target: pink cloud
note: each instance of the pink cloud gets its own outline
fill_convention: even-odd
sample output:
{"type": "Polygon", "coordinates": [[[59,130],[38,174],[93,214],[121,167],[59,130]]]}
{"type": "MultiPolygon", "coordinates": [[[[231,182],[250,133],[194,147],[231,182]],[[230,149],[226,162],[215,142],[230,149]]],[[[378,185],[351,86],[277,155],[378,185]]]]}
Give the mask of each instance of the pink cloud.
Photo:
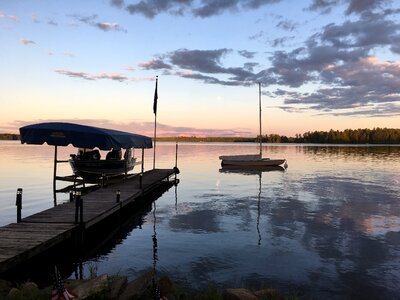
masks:
{"type": "Polygon", "coordinates": [[[77,71],[66,70],[60,69],[56,69],[58,70],[53,70],[57,73],[62,75],[66,75],[66,76],[79,78],[87,80],[92,80],[107,79],[115,81],[123,82],[128,81],[150,81],[154,79],[155,78],[149,77],[135,77],[129,78],[126,76],[120,73],[108,73],[90,74],[85,72],[77,71]]]}
{"type": "MultiPolygon", "coordinates": [[[[148,136],[153,137],[154,133],[154,123],[146,121],[142,122],[133,120],[133,121],[123,123],[105,119],[39,119],[26,121],[19,120],[6,124],[0,124],[0,132],[14,133],[18,133],[18,129],[23,126],[36,123],[49,122],[64,122],[75,123],[124,131],[131,132],[148,136]]],[[[217,129],[201,128],[176,126],[159,123],[157,125],[157,136],[161,137],[182,136],[190,136],[205,137],[216,136],[239,137],[254,136],[254,133],[246,129],[237,128],[229,129],[217,129]]]]}
{"type": "Polygon", "coordinates": [[[15,21],[18,21],[18,18],[17,17],[12,15],[8,15],[5,13],[1,11],[0,12],[0,19],[7,19],[15,21]]]}
{"type": "Polygon", "coordinates": [[[121,82],[126,80],[129,79],[125,76],[121,74],[117,73],[110,73],[108,74],[106,73],[103,73],[93,76],[94,79],[107,79],[119,81],[121,82]]]}
{"type": "Polygon", "coordinates": [[[34,41],[23,38],[21,38],[20,41],[20,43],[24,45],[35,44],[35,43],[34,41]]]}

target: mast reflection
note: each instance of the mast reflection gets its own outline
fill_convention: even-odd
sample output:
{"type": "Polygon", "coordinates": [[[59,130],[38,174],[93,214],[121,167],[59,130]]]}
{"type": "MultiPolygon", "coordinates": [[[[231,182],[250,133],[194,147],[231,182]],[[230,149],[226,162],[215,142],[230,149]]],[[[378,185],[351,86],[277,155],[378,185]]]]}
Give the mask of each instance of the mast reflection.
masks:
{"type": "Polygon", "coordinates": [[[287,170],[283,167],[279,166],[224,166],[218,171],[221,173],[226,173],[246,175],[258,175],[258,184],[257,209],[257,220],[256,224],[258,239],[257,245],[260,246],[262,238],[259,226],[260,222],[261,199],[262,187],[262,172],[271,172],[273,171],[284,172],[287,170]]]}

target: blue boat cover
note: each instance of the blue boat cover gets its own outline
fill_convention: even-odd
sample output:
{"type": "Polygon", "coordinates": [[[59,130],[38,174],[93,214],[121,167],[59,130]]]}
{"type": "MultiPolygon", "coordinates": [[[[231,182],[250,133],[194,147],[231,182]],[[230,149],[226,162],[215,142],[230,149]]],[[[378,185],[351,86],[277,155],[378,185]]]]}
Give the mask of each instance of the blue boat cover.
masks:
{"type": "Polygon", "coordinates": [[[47,123],[42,123],[25,126],[20,128],[21,143],[34,144],[42,144],[47,143],[48,145],[61,146],[66,146],[70,144],[78,148],[98,148],[101,150],[136,148],[152,148],[152,139],[146,136],[119,131],[71,123],[55,122],[51,122],[47,123]]]}

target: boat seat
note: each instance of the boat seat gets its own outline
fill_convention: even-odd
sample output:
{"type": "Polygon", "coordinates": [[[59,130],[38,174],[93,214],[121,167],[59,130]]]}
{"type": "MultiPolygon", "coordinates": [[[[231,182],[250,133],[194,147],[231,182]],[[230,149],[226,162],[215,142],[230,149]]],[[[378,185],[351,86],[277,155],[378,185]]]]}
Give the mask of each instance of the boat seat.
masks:
{"type": "Polygon", "coordinates": [[[121,151],[117,150],[113,150],[109,152],[108,152],[106,156],[106,160],[120,160],[121,158],[121,151]]]}

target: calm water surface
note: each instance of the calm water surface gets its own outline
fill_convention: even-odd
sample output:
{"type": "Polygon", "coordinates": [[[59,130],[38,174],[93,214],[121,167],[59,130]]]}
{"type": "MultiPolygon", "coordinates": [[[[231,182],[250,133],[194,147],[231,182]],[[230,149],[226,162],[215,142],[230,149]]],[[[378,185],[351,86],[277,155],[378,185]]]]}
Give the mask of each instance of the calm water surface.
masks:
{"type": "MultiPolygon", "coordinates": [[[[250,288],[275,287],[287,294],[292,292],[309,299],[400,299],[400,261],[400,147],[373,146],[279,145],[264,145],[264,156],[287,159],[290,167],[285,171],[274,171],[258,173],[222,172],[218,155],[257,153],[256,144],[180,144],[178,162],[180,183],[163,194],[142,217],[140,224],[136,224],[118,243],[113,243],[83,263],[85,276],[96,267],[98,274],[106,273],[125,275],[132,279],[155,264],[159,274],[166,274],[180,284],[204,290],[210,282],[219,287],[246,287],[250,288]],[[153,260],[153,234],[157,239],[157,261],[153,260]]],[[[0,142],[0,225],[15,222],[15,193],[18,186],[23,188],[23,217],[52,206],[53,147],[45,146],[21,145],[17,142],[0,142]]],[[[159,143],[157,147],[157,167],[173,168],[175,161],[175,145],[159,143]]],[[[145,168],[152,168],[152,150],[146,151],[145,168]]],[[[74,148],[61,148],[60,158],[75,152],[74,148]]],[[[70,174],[69,165],[60,167],[60,174],[70,174]]],[[[57,201],[67,201],[68,195],[59,193],[57,201]]]]}

